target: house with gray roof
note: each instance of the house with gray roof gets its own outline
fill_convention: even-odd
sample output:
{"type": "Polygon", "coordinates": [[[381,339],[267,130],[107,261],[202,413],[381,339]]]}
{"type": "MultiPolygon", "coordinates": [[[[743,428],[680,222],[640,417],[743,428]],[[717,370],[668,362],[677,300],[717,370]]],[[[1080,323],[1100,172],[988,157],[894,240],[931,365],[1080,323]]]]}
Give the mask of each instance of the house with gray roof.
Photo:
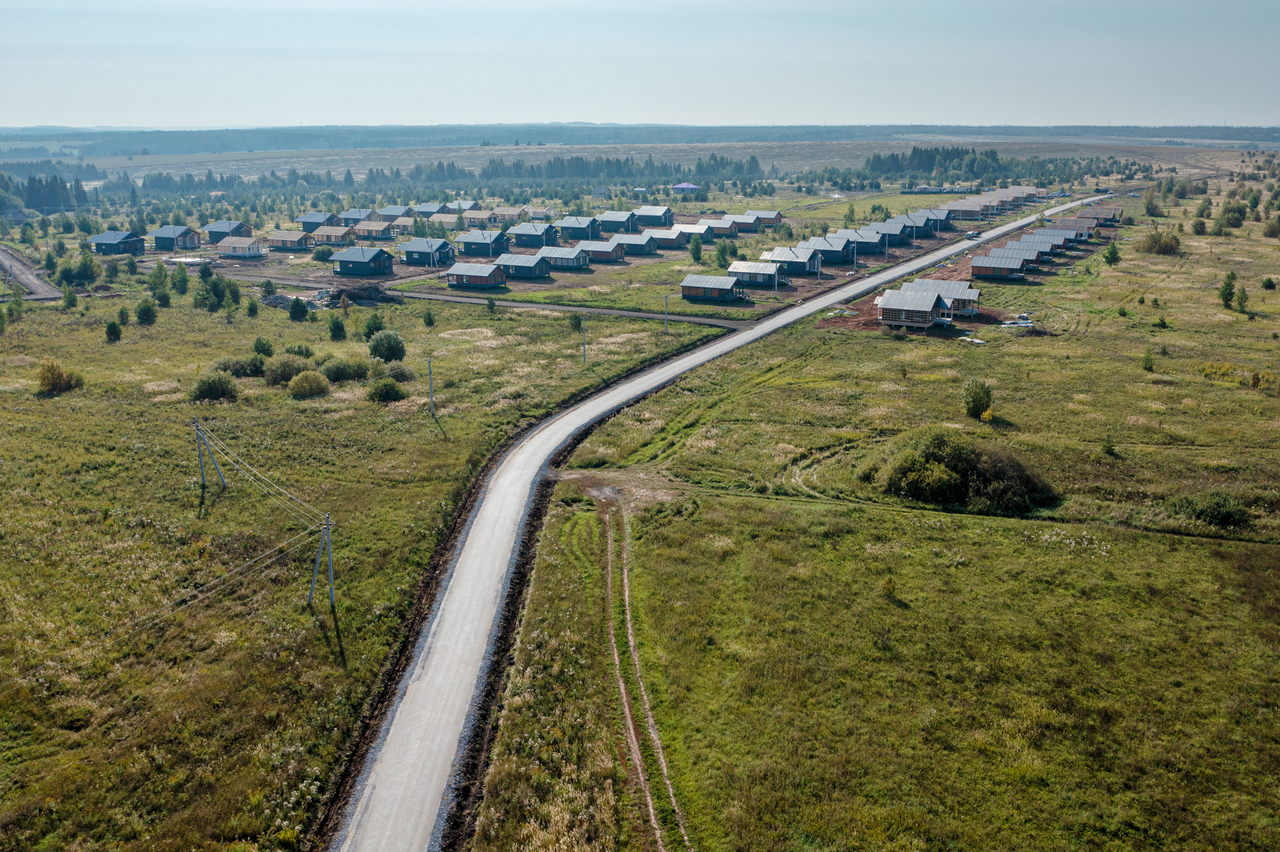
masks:
{"type": "Polygon", "coordinates": [[[681,298],[692,301],[705,301],[728,302],[747,298],[742,285],[735,276],[687,275],[681,283],[681,298]]]}
{"type": "Polygon", "coordinates": [[[659,249],[671,249],[678,250],[687,247],[690,238],[688,233],[673,228],[663,229],[647,228],[642,232],[641,236],[652,236],[655,240],[659,249]]]}
{"type": "Polygon", "coordinates": [[[1019,258],[983,256],[975,256],[970,261],[972,277],[1001,278],[1014,278],[1021,277],[1025,266],[1025,261],[1019,258]]]}
{"type": "Polygon", "coordinates": [[[340,225],[340,220],[334,214],[323,211],[315,211],[306,213],[294,220],[296,224],[300,225],[303,231],[309,234],[314,232],[318,227],[330,227],[340,225]]]}
{"type": "Polygon", "coordinates": [[[941,296],[935,291],[921,291],[887,290],[875,299],[878,319],[882,325],[898,327],[927,328],[940,322],[946,322],[942,318],[943,304],[941,296]]]}
{"type": "Polygon", "coordinates": [[[557,244],[557,236],[555,227],[547,223],[535,222],[525,222],[513,226],[507,230],[507,234],[513,241],[516,246],[533,247],[553,246],[557,244]]]}
{"type": "Polygon", "coordinates": [[[333,273],[340,275],[361,275],[359,276],[389,274],[393,271],[394,257],[387,249],[370,247],[351,247],[332,255],[333,273]]]}
{"type": "Polygon", "coordinates": [[[105,231],[104,233],[91,237],[88,241],[92,252],[101,255],[121,255],[125,254],[142,255],[145,251],[145,241],[130,231],[105,231]]]}
{"type": "Polygon", "coordinates": [[[338,216],[342,224],[353,228],[362,223],[368,221],[382,221],[375,210],[364,208],[352,208],[339,213],[338,216]]]}
{"type": "Polygon", "coordinates": [[[492,264],[456,263],[449,268],[446,274],[447,282],[451,287],[455,286],[485,288],[495,288],[505,284],[505,275],[502,269],[492,264]]]}
{"type": "Polygon", "coordinates": [[[452,265],[456,257],[456,249],[448,241],[441,239],[415,238],[396,247],[404,253],[404,262],[409,265],[416,265],[434,267],[442,267],[452,265]]]}
{"type": "Polygon", "coordinates": [[[637,229],[636,217],[633,211],[605,211],[596,216],[602,232],[611,233],[635,233],[637,229]]]}
{"type": "Polygon", "coordinates": [[[637,227],[646,228],[658,228],[663,229],[670,228],[674,223],[674,213],[669,206],[642,206],[633,211],[635,215],[637,227]]]}
{"type": "Polygon", "coordinates": [[[590,255],[579,245],[572,247],[542,247],[536,256],[546,258],[553,269],[585,269],[590,267],[590,255]]]}
{"type": "Polygon", "coordinates": [[[761,260],[777,264],[785,275],[821,275],[822,259],[821,254],[813,248],[801,247],[777,247],[761,255],[761,260]]]}
{"type": "Polygon", "coordinates": [[[900,285],[900,289],[907,292],[929,292],[936,293],[943,298],[943,318],[950,319],[956,315],[976,316],[979,312],[980,291],[972,288],[970,282],[927,279],[916,279],[900,285]]]}
{"type": "Polygon", "coordinates": [[[745,286],[749,285],[776,288],[782,283],[779,264],[770,262],[735,261],[729,265],[727,272],[745,286]]]}
{"type": "Polygon", "coordinates": [[[647,255],[656,254],[658,250],[657,241],[652,235],[636,234],[617,234],[612,237],[611,242],[622,246],[626,255],[647,255]]]}
{"type": "Polygon", "coordinates": [[[464,255],[468,255],[494,257],[504,255],[510,248],[510,239],[500,231],[487,231],[473,230],[457,238],[456,242],[464,255]]]}
{"type": "Polygon", "coordinates": [[[602,240],[602,232],[600,224],[594,217],[566,217],[556,221],[554,225],[565,239],[584,240],[602,240]]]}
{"type": "Polygon", "coordinates": [[[148,232],[147,237],[152,239],[156,251],[173,251],[183,249],[194,249],[200,247],[200,236],[198,232],[187,226],[165,225],[148,232]]]}
{"type": "Polygon", "coordinates": [[[617,262],[623,260],[625,252],[623,245],[613,240],[607,241],[584,241],[577,242],[577,248],[581,249],[586,252],[591,262],[617,262]]]}
{"type": "Polygon", "coordinates": [[[502,254],[493,263],[500,268],[508,278],[522,278],[531,279],[549,276],[551,269],[551,262],[549,258],[535,255],[502,254]]]}

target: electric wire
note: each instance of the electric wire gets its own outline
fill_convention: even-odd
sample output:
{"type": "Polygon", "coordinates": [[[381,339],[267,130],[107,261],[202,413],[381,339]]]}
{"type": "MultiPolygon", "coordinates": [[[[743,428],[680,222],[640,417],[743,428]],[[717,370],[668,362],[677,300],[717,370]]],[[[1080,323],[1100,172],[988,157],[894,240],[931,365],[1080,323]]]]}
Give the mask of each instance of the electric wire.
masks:
{"type": "MultiPolygon", "coordinates": [[[[297,520],[307,525],[318,523],[323,519],[323,514],[283,489],[248,465],[223,442],[203,427],[197,427],[202,435],[207,439],[209,445],[216,444],[222,451],[225,459],[232,467],[240,472],[267,497],[280,506],[297,520]]],[[[211,453],[213,446],[208,446],[211,453]]]]}

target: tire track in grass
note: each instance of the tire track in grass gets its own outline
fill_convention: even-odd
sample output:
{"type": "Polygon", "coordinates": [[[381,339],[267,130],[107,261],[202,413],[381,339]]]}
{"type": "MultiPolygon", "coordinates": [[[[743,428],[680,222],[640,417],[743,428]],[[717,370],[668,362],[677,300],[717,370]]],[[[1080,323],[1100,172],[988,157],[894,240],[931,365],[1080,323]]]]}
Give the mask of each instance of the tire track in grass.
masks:
{"type": "MultiPolygon", "coordinates": [[[[615,667],[615,676],[621,701],[630,756],[647,806],[650,824],[653,831],[659,852],[665,852],[657,815],[636,733],[637,729],[628,692],[622,676],[620,658],[617,644],[613,597],[613,568],[614,538],[612,514],[607,505],[603,509],[606,534],[606,562],[605,575],[606,597],[609,615],[609,633],[611,650],[615,667]]],[[[628,632],[630,627],[628,618],[628,632]]]]}
{"type": "MultiPolygon", "coordinates": [[[[637,686],[642,700],[648,730],[653,750],[658,760],[662,775],[686,849],[694,850],[690,840],[684,815],[678,804],[670,778],[664,752],[651,708],[650,700],[644,685],[634,634],[629,591],[629,560],[630,520],[624,509],[620,508],[623,520],[622,565],[622,583],[627,636],[629,651],[634,667],[637,686]]],[[[610,525],[610,560],[612,557],[612,529],[610,525]]],[[[650,798],[651,814],[653,805],[650,798]]]]}

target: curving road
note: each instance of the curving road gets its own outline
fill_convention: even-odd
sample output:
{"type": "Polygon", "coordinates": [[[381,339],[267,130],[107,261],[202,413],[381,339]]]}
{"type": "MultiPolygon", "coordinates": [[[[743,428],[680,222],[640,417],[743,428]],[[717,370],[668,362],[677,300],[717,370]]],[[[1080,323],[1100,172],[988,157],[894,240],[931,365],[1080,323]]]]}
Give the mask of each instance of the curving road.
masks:
{"type": "Polygon", "coordinates": [[[29,296],[23,297],[32,300],[53,300],[62,298],[61,290],[42,278],[22,259],[6,248],[0,247],[0,281],[9,275],[29,292],[29,296]]]}
{"type": "MultiPolygon", "coordinates": [[[[347,852],[421,852],[438,849],[448,810],[460,779],[456,763],[475,725],[479,697],[490,667],[493,642],[537,484],[547,475],[549,461],[572,437],[629,403],[700,366],[797,321],[967,251],[1033,223],[1035,215],[988,231],[980,240],[963,240],[798,305],[622,382],[552,417],[515,444],[493,469],[459,541],[443,587],[417,645],[379,739],[367,756],[340,831],[330,846],[347,852]]],[[[1083,199],[1046,211],[1049,216],[1093,200],[1083,199]]]]}

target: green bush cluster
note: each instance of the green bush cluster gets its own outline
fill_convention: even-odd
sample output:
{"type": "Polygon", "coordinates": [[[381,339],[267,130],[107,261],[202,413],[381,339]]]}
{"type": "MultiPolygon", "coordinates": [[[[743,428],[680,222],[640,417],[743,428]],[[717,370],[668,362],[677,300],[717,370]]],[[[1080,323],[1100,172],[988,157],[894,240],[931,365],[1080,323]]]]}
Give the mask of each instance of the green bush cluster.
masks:
{"type": "Polygon", "coordinates": [[[390,330],[379,330],[369,340],[369,352],[371,357],[379,358],[385,362],[402,361],[406,352],[405,344],[399,334],[390,330]]]}
{"type": "Polygon", "coordinates": [[[367,397],[370,401],[378,403],[387,403],[402,400],[407,397],[407,393],[392,378],[383,378],[376,381],[369,387],[367,397]]]}
{"type": "Polygon", "coordinates": [[[862,481],[874,483],[885,493],[933,504],[963,506],[974,512],[986,514],[1024,514],[1036,508],[1051,504],[1056,497],[1053,488],[1038,475],[1030,471],[1009,451],[1001,448],[972,445],[950,430],[930,428],[907,432],[892,441],[884,451],[863,464],[856,473],[862,481]]]}
{"type": "Polygon", "coordinates": [[[269,386],[287,383],[300,373],[311,369],[312,365],[305,359],[296,355],[287,353],[268,359],[264,365],[263,376],[269,386]]]}
{"type": "Polygon", "coordinates": [[[362,359],[350,359],[336,358],[327,361],[320,366],[320,371],[330,382],[335,383],[347,381],[363,381],[369,374],[369,363],[362,359]]]}
{"type": "Polygon", "coordinates": [[[195,402],[225,400],[233,401],[237,399],[238,392],[231,374],[227,372],[218,370],[210,370],[203,373],[198,379],[191,393],[191,400],[195,402]]]}
{"type": "Polygon", "coordinates": [[[293,377],[288,384],[288,392],[295,399],[301,400],[327,394],[330,387],[330,382],[324,375],[314,370],[306,370],[293,377]]]}
{"type": "Polygon", "coordinates": [[[1209,525],[1222,528],[1232,528],[1246,526],[1250,520],[1247,508],[1235,496],[1220,490],[1212,490],[1205,493],[1185,495],[1174,498],[1167,503],[1167,510],[1174,515],[1196,520],[1209,525]]]}
{"type": "Polygon", "coordinates": [[[50,396],[61,394],[73,389],[78,389],[84,386],[84,379],[79,373],[66,370],[59,361],[51,357],[46,357],[37,372],[37,387],[40,394],[50,396]]]}
{"type": "Polygon", "coordinates": [[[284,352],[290,354],[296,355],[303,358],[312,358],[315,354],[313,349],[307,343],[297,343],[285,347],[284,352]]]}
{"type": "Polygon", "coordinates": [[[225,357],[218,360],[209,368],[213,371],[225,372],[237,378],[252,377],[260,377],[264,375],[265,361],[263,355],[255,353],[245,358],[225,357]]]}

